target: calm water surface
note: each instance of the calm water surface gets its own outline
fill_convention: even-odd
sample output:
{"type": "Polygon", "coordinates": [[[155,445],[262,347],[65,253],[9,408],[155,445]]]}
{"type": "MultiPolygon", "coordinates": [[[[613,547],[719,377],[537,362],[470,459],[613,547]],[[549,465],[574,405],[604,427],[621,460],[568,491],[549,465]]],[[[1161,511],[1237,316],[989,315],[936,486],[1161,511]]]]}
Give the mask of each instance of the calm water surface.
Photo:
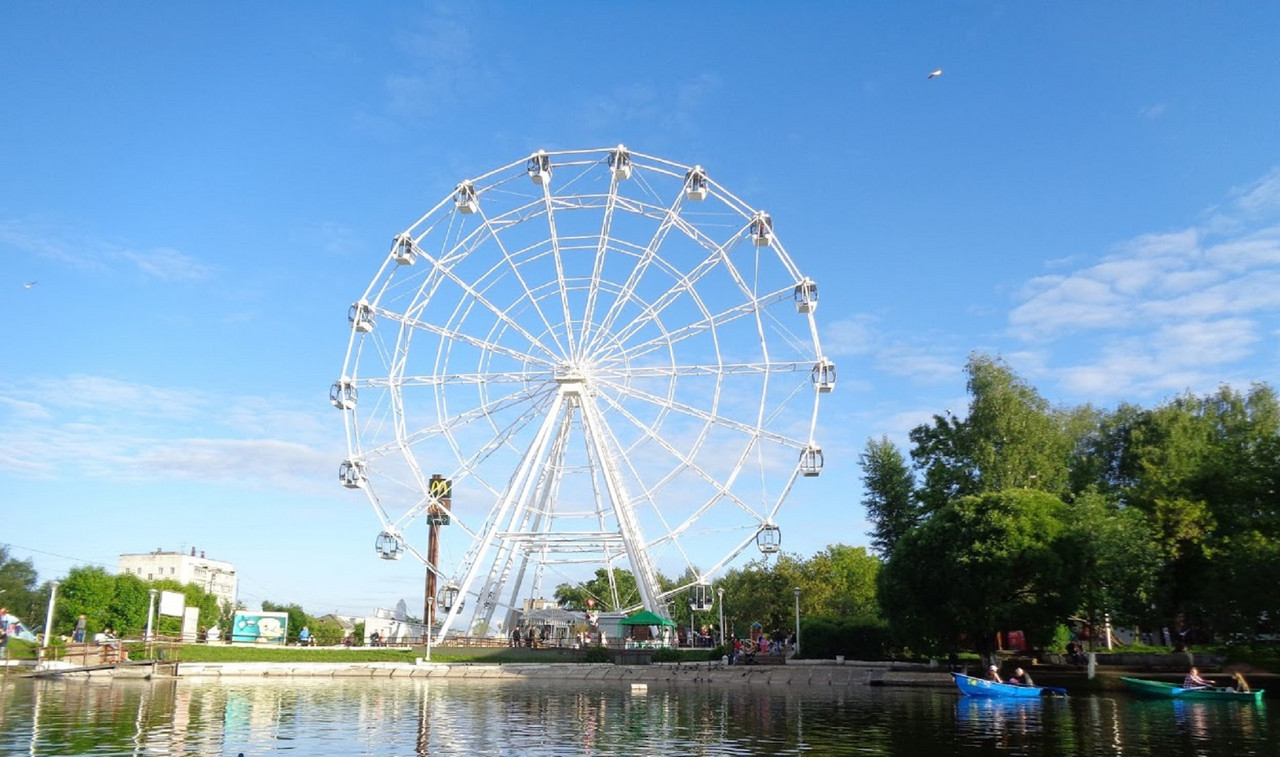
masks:
{"type": "Polygon", "coordinates": [[[1147,701],[1115,695],[1012,702],[963,698],[950,690],[853,687],[841,690],[738,685],[650,684],[646,693],[634,693],[629,685],[461,680],[253,679],[224,682],[158,681],[70,682],[8,678],[0,683],[0,755],[380,755],[852,755],[1124,755],[1197,756],[1280,755],[1280,708],[1236,703],[1147,701]]]}

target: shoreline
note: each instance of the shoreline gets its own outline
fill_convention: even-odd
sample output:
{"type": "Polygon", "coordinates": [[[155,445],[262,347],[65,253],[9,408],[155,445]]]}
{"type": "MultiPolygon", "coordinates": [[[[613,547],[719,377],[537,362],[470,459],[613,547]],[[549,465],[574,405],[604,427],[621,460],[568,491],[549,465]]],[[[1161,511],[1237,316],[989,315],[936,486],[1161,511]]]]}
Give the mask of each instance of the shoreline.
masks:
{"type": "Polygon", "coordinates": [[[33,672],[41,676],[71,679],[178,679],[199,682],[220,680],[314,678],[548,680],[649,683],[709,683],[782,686],[850,687],[855,686],[916,686],[945,688],[954,686],[947,671],[925,665],[861,663],[838,664],[833,661],[800,664],[727,666],[717,663],[661,663],[645,665],[622,665],[610,663],[437,663],[421,660],[411,663],[389,662],[348,663],[300,662],[153,663],[128,666],[87,669],[55,663],[33,672]]]}

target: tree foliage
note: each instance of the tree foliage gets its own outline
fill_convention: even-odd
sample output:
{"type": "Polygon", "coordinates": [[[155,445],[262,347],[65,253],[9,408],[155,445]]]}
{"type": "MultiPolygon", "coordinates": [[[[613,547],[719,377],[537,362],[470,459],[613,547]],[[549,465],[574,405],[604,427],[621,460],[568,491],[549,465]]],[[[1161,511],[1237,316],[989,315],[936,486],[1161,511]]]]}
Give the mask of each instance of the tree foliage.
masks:
{"type": "Polygon", "coordinates": [[[914,477],[905,457],[886,436],[878,440],[870,439],[858,460],[863,472],[864,497],[862,502],[872,526],[871,545],[881,556],[888,559],[899,539],[919,522],[920,514],[915,492],[914,477]]]}
{"type": "Polygon", "coordinates": [[[0,545],[0,605],[8,608],[10,612],[27,622],[31,622],[38,614],[43,603],[48,598],[46,593],[42,599],[41,593],[37,588],[37,573],[31,560],[18,560],[13,558],[7,545],[0,545]]]}

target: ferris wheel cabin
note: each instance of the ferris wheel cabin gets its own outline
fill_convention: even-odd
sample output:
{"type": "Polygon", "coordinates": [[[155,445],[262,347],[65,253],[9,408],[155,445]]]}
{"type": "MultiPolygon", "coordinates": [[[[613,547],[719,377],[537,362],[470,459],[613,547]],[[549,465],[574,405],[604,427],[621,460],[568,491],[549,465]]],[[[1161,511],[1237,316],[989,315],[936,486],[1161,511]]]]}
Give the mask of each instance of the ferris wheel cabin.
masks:
{"type": "Polygon", "coordinates": [[[631,154],[621,143],[615,150],[610,153],[608,162],[613,174],[614,178],[618,180],[625,180],[631,177],[633,168],[632,163],[631,154]]]}
{"type": "Polygon", "coordinates": [[[833,362],[825,358],[821,358],[812,370],[812,381],[817,390],[822,393],[828,393],[833,390],[836,380],[836,370],[833,362]]]}
{"type": "Polygon", "coordinates": [[[357,392],[356,388],[351,380],[344,377],[331,386],[329,397],[332,405],[341,410],[351,410],[355,408],[357,404],[357,392]]]}
{"type": "Polygon", "coordinates": [[[816,282],[806,277],[803,281],[796,285],[794,292],[794,299],[798,313],[811,313],[815,311],[818,304],[818,288],[816,282]]]}
{"type": "Polygon", "coordinates": [[[816,477],[820,474],[824,464],[824,456],[820,447],[816,445],[810,444],[801,451],[799,465],[802,475],[809,477],[816,477]]]}
{"type": "Polygon", "coordinates": [[[527,172],[534,184],[541,186],[546,186],[550,183],[551,177],[551,165],[549,156],[542,150],[540,150],[529,159],[527,167],[527,172]]]}
{"type": "Polygon", "coordinates": [[[708,194],[708,180],[705,172],[701,166],[694,166],[686,175],[685,179],[686,183],[685,188],[687,198],[693,201],[700,201],[705,199],[708,194]]]}
{"type": "Polygon", "coordinates": [[[772,523],[767,523],[758,530],[756,537],[757,546],[760,552],[766,555],[777,553],[780,549],[781,538],[780,535],[780,527],[772,523]]]}
{"type": "Polygon", "coordinates": [[[689,590],[689,597],[690,609],[695,612],[705,612],[714,609],[714,601],[712,592],[712,588],[709,583],[699,582],[691,586],[689,590]]]}
{"type": "Polygon", "coordinates": [[[394,238],[393,257],[396,262],[401,265],[413,265],[416,261],[418,254],[411,236],[407,234],[400,234],[394,238]]]}
{"type": "Polygon", "coordinates": [[[470,181],[459,184],[455,192],[454,198],[455,208],[460,212],[464,214],[475,214],[478,210],[478,195],[472,183],[470,181]]]}
{"type": "Polygon", "coordinates": [[[347,488],[363,488],[367,481],[363,463],[357,460],[347,459],[340,464],[339,473],[339,478],[343,486],[347,488]]]}
{"type": "Polygon", "coordinates": [[[756,213],[749,227],[749,233],[754,245],[758,247],[765,247],[771,245],[773,238],[773,223],[771,217],[766,213],[761,211],[756,213]]]}
{"type": "Polygon", "coordinates": [[[387,560],[399,560],[405,550],[402,538],[398,535],[390,531],[382,531],[377,537],[375,541],[375,550],[380,558],[387,560]]]}
{"type": "Polygon", "coordinates": [[[374,319],[372,308],[366,300],[361,300],[352,304],[349,310],[348,319],[353,329],[361,333],[369,333],[373,331],[374,319]]]}

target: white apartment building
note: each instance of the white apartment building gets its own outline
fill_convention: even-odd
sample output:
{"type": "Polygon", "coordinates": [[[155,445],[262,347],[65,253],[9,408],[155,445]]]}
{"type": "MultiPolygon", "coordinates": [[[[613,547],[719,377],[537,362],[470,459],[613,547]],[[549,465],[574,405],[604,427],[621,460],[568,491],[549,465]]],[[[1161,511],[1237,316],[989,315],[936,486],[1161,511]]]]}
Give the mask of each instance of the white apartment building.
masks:
{"type": "Polygon", "coordinates": [[[131,574],[145,581],[164,579],[173,579],[183,584],[194,583],[216,597],[220,605],[225,602],[235,607],[237,592],[237,576],[232,563],[207,558],[204,552],[192,548],[189,553],[158,550],[142,554],[123,554],[119,556],[118,572],[131,574]]]}

